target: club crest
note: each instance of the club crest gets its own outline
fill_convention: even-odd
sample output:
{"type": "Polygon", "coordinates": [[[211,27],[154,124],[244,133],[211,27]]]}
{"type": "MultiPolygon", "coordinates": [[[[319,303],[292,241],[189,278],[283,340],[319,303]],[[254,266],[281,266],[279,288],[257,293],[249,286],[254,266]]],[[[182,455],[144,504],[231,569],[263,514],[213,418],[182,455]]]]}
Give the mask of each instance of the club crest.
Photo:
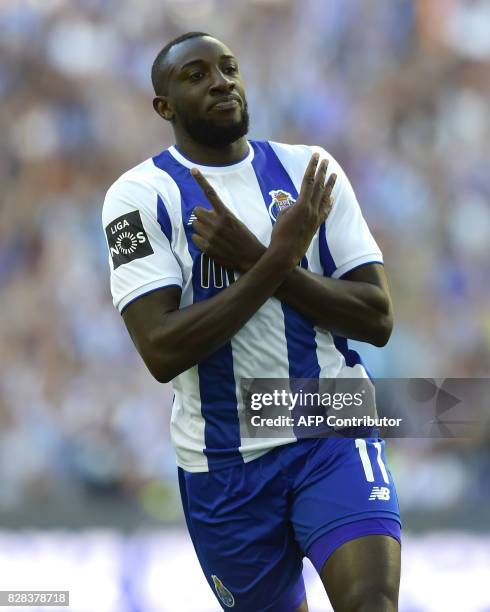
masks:
{"type": "Polygon", "coordinates": [[[288,191],[280,190],[273,190],[268,193],[272,199],[268,209],[270,214],[271,218],[275,221],[280,212],[294,205],[296,201],[288,191]]]}
{"type": "Polygon", "coordinates": [[[215,588],[219,598],[225,606],[230,608],[235,606],[235,602],[234,598],[229,590],[225,587],[221,581],[216,575],[212,575],[211,577],[213,581],[215,588]]]}

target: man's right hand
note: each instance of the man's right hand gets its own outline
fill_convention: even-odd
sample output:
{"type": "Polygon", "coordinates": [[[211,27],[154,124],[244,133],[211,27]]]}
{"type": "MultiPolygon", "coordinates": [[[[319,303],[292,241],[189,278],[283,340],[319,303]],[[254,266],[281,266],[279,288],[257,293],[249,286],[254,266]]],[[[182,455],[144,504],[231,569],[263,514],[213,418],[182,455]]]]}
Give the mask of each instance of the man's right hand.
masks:
{"type": "Polygon", "coordinates": [[[315,233],[327,217],[333,205],[332,192],[337,177],[333,173],[325,184],[325,180],[328,166],[328,160],[323,159],[318,167],[319,154],[315,153],[310,160],[304,175],[299,195],[295,205],[280,213],[273,229],[269,250],[276,255],[292,269],[298,265],[305,254],[315,233]]]}

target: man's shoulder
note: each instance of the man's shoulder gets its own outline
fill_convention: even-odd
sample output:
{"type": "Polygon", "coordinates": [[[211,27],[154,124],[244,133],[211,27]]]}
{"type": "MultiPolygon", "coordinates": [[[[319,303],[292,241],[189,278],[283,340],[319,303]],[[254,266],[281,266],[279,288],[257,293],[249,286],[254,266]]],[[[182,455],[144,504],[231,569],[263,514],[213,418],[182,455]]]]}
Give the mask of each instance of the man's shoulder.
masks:
{"type": "Polygon", "coordinates": [[[311,157],[314,153],[318,153],[321,159],[328,159],[328,163],[329,173],[336,173],[339,178],[337,184],[341,183],[344,175],[344,171],[334,156],[321,146],[317,145],[293,144],[289,144],[272,141],[267,141],[277,156],[279,160],[293,178],[299,181],[303,176],[305,170],[311,157]]]}
{"type": "Polygon", "coordinates": [[[152,158],[148,158],[135,166],[127,170],[116,179],[110,186],[107,192],[108,193],[123,191],[126,189],[130,190],[139,186],[144,186],[149,187],[154,184],[158,177],[158,169],[156,168],[152,158]]]}
{"type": "Polygon", "coordinates": [[[300,156],[311,155],[316,151],[321,152],[328,154],[326,150],[320,146],[316,145],[311,145],[296,143],[295,144],[279,142],[271,140],[266,142],[268,142],[273,149],[282,151],[282,152],[300,156]]]}
{"type": "Polygon", "coordinates": [[[154,162],[154,157],[150,157],[121,174],[110,186],[107,191],[105,197],[104,206],[113,200],[125,200],[138,202],[139,206],[144,206],[146,200],[153,205],[157,195],[167,200],[172,197],[175,187],[171,178],[167,173],[162,171],[154,162]]]}
{"type": "Polygon", "coordinates": [[[309,160],[314,153],[318,153],[321,158],[326,158],[337,166],[340,166],[332,154],[327,151],[324,147],[317,145],[296,144],[282,143],[274,141],[268,141],[268,142],[275,152],[280,158],[290,159],[298,161],[298,162],[307,164],[309,160]]]}

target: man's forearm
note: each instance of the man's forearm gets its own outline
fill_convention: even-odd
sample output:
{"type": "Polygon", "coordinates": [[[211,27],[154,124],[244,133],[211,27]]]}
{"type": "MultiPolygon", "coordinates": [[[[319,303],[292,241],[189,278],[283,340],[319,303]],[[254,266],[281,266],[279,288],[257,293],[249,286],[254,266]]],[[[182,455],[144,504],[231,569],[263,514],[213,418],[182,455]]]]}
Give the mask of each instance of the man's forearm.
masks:
{"type": "Polygon", "coordinates": [[[286,303],[306,317],[315,325],[341,336],[370,343],[379,346],[385,345],[391,332],[392,324],[391,304],[385,292],[377,285],[365,282],[335,279],[321,276],[298,267],[291,271],[276,292],[275,297],[286,303]]]}
{"type": "MultiPolygon", "coordinates": [[[[388,341],[392,328],[392,310],[389,294],[376,284],[362,281],[333,279],[296,267],[286,277],[273,296],[296,310],[311,321],[315,325],[343,337],[366,342],[382,347],[388,341]]],[[[264,245],[256,245],[255,258],[268,251],[264,245]]]]}
{"type": "Polygon", "coordinates": [[[227,288],[211,298],[202,301],[185,308],[166,313],[162,324],[156,327],[157,331],[151,339],[151,364],[147,364],[156,378],[162,382],[167,382],[183,371],[203,360],[230,340],[240,329],[275,292],[290,270],[284,264],[282,260],[269,251],[262,256],[249,272],[227,288]]]}

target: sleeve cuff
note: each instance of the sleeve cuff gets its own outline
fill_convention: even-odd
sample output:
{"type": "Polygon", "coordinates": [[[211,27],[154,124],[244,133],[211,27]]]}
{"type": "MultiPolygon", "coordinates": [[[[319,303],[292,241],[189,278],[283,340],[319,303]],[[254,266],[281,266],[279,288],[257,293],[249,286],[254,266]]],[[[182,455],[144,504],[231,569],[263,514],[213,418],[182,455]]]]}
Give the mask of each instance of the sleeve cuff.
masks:
{"type": "Polygon", "coordinates": [[[382,255],[380,252],[376,252],[360,256],[338,267],[337,267],[330,277],[335,278],[339,278],[356,268],[360,267],[360,266],[373,263],[384,264],[382,255]]]}
{"type": "Polygon", "coordinates": [[[154,291],[171,286],[182,287],[182,282],[180,278],[168,277],[170,278],[159,279],[137,288],[129,293],[117,303],[115,305],[121,314],[126,307],[132,302],[141,297],[154,291]]]}

